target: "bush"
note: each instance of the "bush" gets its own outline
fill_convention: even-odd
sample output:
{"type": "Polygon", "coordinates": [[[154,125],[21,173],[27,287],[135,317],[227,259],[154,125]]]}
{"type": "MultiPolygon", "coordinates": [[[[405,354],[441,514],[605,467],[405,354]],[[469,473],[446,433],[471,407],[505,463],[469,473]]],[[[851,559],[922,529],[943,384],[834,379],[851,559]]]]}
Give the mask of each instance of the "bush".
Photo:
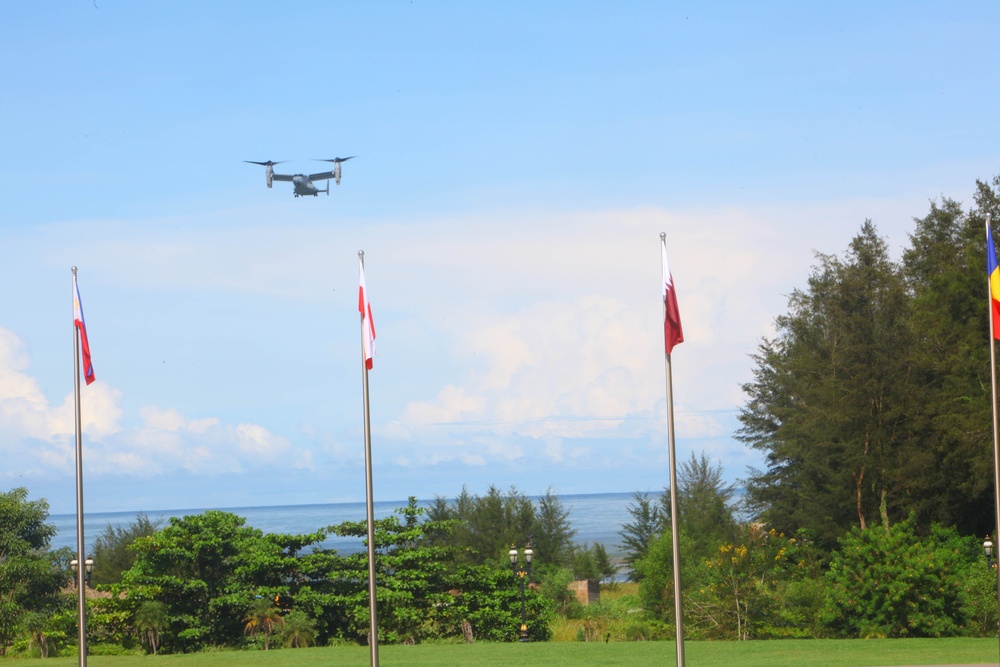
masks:
{"type": "Polygon", "coordinates": [[[666,638],[667,634],[667,626],[650,622],[636,621],[625,625],[622,630],[622,639],[626,641],[652,641],[666,638]]]}
{"type": "Polygon", "coordinates": [[[997,572],[995,568],[987,567],[985,563],[977,563],[972,566],[969,576],[964,579],[964,589],[967,601],[966,608],[967,616],[966,634],[976,637],[996,637],[998,628],[997,581],[997,572]]]}
{"type": "Polygon", "coordinates": [[[829,586],[829,596],[824,615],[825,626],[837,636],[862,638],[899,637],[939,637],[963,634],[970,610],[965,604],[967,599],[963,584],[972,562],[968,547],[954,530],[933,526],[929,535],[917,537],[912,516],[908,519],[888,529],[878,526],[863,530],[855,528],[840,541],[840,549],[834,553],[825,579],[829,586]]]}
{"type": "Polygon", "coordinates": [[[95,656],[125,656],[136,655],[138,656],[145,655],[145,652],[140,648],[129,649],[117,644],[93,644],[87,643],[88,655],[95,656]]]}

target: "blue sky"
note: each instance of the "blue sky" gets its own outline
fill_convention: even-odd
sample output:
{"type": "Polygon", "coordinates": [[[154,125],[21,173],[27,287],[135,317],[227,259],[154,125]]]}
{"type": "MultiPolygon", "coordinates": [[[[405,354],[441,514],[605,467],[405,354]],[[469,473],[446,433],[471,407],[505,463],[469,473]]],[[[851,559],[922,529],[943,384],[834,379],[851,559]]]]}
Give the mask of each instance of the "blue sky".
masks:
{"type": "Polygon", "coordinates": [[[623,3],[316,3],[296,7],[264,2],[156,3],[85,0],[7,5],[0,10],[0,71],[4,85],[0,180],[0,488],[24,486],[59,512],[74,511],[70,267],[77,266],[98,381],[83,390],[86,508],[97,512],[349,501],[364,499],[362,409],[356,254],[364,249],[379,349],[370,378],[376,499],[387,500],[484,491],[492,484],[534,493],[657,491],[668,482],[658,233],[665,231],[686,337],[673,356],[679,458],[705,451],[735,481],[762,460],[732,439],[754,350],[795,287],[804,286],[816,252],[841,253],[866,218],[872,219],[897,253],[930,201],[947,195],[969,205],[975,182],[996,175],[998,90],[990,30],[1000,19],[996,3],[623,3]],[[315,159],[349,155],[342,183],[327,196],[296,200],[286,182],[267,190],[262,169],[243,160],[288,160],[288,171],[322,171],[315,159]]]}

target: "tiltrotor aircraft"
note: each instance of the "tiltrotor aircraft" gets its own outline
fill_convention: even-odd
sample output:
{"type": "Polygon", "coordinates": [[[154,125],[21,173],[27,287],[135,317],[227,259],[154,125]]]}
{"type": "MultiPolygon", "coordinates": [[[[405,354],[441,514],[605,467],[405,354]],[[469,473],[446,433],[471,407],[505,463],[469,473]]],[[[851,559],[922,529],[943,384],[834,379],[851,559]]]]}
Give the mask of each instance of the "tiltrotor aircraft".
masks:
{"type": "Polygon", "coordinates": [[[311,174],[280,174],[274,172],[273,167],[282,163],[269,160],[265,162],[251,161],[244,161],[248,163],[260,165],[266,167],[266,183],[268,188],[272,187],[273,181],[285,181],[293,183],[294,197],[307,196],[318,196],[319,193],[324,192],[329,195],[329,181],[325,190],[321,190],[315,185],[314,181],[333,179],[339,186],[341,178],[341,164],[357,156],[351,156],[346,158],[321,159],[316,161],[330,162],[334,164],[333,170],[329,171],[311,174]]]}

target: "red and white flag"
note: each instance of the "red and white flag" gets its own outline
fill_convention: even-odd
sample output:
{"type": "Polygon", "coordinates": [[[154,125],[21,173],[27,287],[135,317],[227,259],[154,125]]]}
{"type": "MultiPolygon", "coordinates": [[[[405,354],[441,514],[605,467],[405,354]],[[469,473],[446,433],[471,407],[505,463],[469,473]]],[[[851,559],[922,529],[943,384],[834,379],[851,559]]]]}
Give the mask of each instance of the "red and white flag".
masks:
{"type": "Polygon", "coordinates": [[[77,281],[75,269],[72,280],[73,286],[74,323],[79,333],[82,355],[83,368],[85,380],[87,385],[91,384],[95,379],[86,327],[77,281]]]}
{"type": "Polygon", "coordinates": [[[666,250],[665,235],[661,235],[663,282],[664,319],[665,347],[666,354],[670,355],[674,346],[684,341],[675,288],[669,267],[666,250]]]}
{"type": "Polygon", "coordinates": [[[359,259],[360,273],[359,304],[359,309],[362,319],[362,336],[363,350],[366,367],[370,370],[373,368],[373,358],[375,351],[375,341],[376,335],[373,322],[372,313],[365,281],[363,259],[359,259]]]}

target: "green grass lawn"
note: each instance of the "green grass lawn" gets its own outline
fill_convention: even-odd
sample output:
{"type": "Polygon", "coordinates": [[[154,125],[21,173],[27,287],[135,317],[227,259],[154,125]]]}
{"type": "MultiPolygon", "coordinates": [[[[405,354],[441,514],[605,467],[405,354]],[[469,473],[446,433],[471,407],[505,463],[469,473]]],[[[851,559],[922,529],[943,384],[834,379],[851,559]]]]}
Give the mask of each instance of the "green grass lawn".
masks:
{"type": "MultiPolygon", "coordinates": [[[[946,639],[824,640],[781,640],[738,642],[686,642],[685,647],[686,664],[692,667],[792,667],[816,666],[847,667],[952,664],[997,664],[1000,647],[997,639],[946,639]]],[[[643,667],[675,664],[674,642],[589,643],[567,642],[522,644],[477,643],[472,645],[428,644],[413,646],[380,646],[380,665],[407,667],[440,666],[489,667],[643,667]]],[[[211,652],[184,655],[115,657],[90,656],[88,667],[280,667],[363,667],[369,664],[368,647],[323,647],[325,648],[211,652]]],[[[46,659],[44,667],[71,667],[78,663],[75,657],[46,659]]]]}

